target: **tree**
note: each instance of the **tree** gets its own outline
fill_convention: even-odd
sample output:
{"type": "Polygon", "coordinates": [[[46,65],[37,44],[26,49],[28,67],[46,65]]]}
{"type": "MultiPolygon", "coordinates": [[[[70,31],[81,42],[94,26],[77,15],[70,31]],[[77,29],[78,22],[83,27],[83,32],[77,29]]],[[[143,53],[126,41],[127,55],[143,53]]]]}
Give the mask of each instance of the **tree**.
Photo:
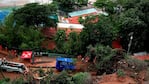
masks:
{"type": "Polygon", "coordinates": [[[31,49],[40,48],[41,43],[43,40],[44,39],[40,31],[40,29],[35,29],[37,28],[31,27],[32,26],[26,28],[25,26],[16,25],[13,13],[11,13],[11,15],[10,13],[8,17],[6,17],[6,18],[4,22],[4,23],[0,29],[0,43],[5,46],[6,46],[11,49],[13,48],[18,49],[31,49]]]}
{"type": "Polygon", "coordinates": [[[117,68],[116,67],[117,62],[125,58],[125,54],[126,56],[125,52],[124,52],[120,50],[115,50],[108,46],[105,46],[100,44],[96,44],[95,46],[90,45],[89,47],[88,45],[88,50],[86,54],[86,56],[89,56],[90,57],[90,61],[93,62],[94,62],[95,66],[93,67],[96,67],[98,70],[98,74],[102,74],[106,72],[107,73],[109,74],[114,72],[117,68]]]}
{"type": "Polygon", "coordinates": [[[1,44],[5,45],[6,46],[11,49],[11,48],[20,49],[31,49],[40,48],[41,43],[43,40],[44,39],[41,34],[40,31],[34,29],[30,27],[31,28],[26,29],[26,27],[22,26],[21,27],[17,28],[19,27],[14,28],[4,27],[0,32],[1,32],[0,36],[0,40],[1,44]]]}
{"type": "Polygon", "coordinates": [[[88,0],[76,0],[75,3],[76,7],[80,7],[87,6],[88,2],[88,0]]]}
{"type": "Polygon", "coordinates": [[[3,25],[3,27],[12,28],[16,27],[14,25],[16,24],[14,18],[14,13],[10,13],[5,19],[3,25]]]}
{"type": "Polygon", "coordinates": [[[114,7],[116,7],[116,5],[114,1],[110,0],[97,0],[94,4],[96,7],[101,8],[102,8],[103,11],[107,11],[109,13],[113,13],[114,11],[114,7]]]}
{"type": "Polygon", "coordinates": [[[111,44],[112,40],[116,37],[116,33],[118,33],[113,29],[115,28],[111,22],[111,18],[110,20],[109,17],[101,16],[88,16],[90,17],[86,17],[86,19],[81,22],[86,27],[82,29],[84,30],[80,33],[80,34],[82,49],[82,50],[86,50],[86,47],[91,44],[92,45],[94,46],[95,45],[98,43],[105,45],[110,45],[111,47],[111,44]]]}
{"type": "Polygon", "coordinates": [[[126,50],[128,48],[128,44],[130,39],[128,38],[130,38],[129,34],[132,32],[134,33],[133,36],[133,42],[131,46],[131,50],[134,51],[134,52],[139,50],[140,51],[145,48],[144,42],[146,38],[144,37],[146,32],[146,27],[147,25],[140,19],[139,19],[137,14],[135,13],[138,12],[139,14],[139,11],[135,9],[131,9],[127,11],[126,10],[125,14],[122,14],[121,18],[120,16],[120,20],[123,22],[120,22],[120,26],[121,30],[120,28],[120,33],[122,37],[122,40],[123,46],[126,50]]]}
{"type": "Polygon", "coordinates": [[[38,27],[54,26],[57,24],[49,18],[50,14],[56,13],[57,9],[57,6],[52,4],[53,5],[40,5],[37,3],[29,3],[31,4],[26,4],[25,6],[18,9],[13,12],[14,13],[14,17],[16,25],[23,25],[27,27],[31,26],[38,27]]]}
{"type": "Polygon", "coordinates": [[[66,54],[73,55],[77,55],[81,53],[81,45],[80,41],[79,34],[78,34],[75,32],[71,32],[68,36],[68,38],[64,45],[64,49],[66,54]]]}
{"type": "Polygon", "coordinates": [[[54,1],[58,2],[59,6],[59,9],[67,13],[72,11],[75,10],[75,7],[78,7],[76,8],[81,7],[83,7],[81,6],[87,5],[88,1],[89,0],[56,0],[54,1]]]}
{"type": "Polygon", "coordinates": [[[66,40],[66,34],[64,30],[58,30],[54,38],[54,39],[56,43],[56,50],[61,53],[64,53],[64,44],[66,40]]]}
{"type": "Polygon", "coordinates": [[[56,35],[54,39],[56,43],[56,50],[60,53],[64,53],[68,55],[77,55],[81,53],[81,41],[79,36],[80,35],[75,32],[68,33],[70,34],[66,37],[66,34],[64,30],[58,30],[58,33],[57,31],[56,35]]]}
{"type": "Polygon", "coordinates": [[[27,30],[26,31],[26,27],[22,27],[21,29],[20,27],[20,31],[21,31],[22,28],[23,31],[22,32],[19,32],[18,30],[18,35],[20,35],[20,39],[22,39],[22,41],[20,45],[19,44],[19,48],[24,49],[33,49],[42,48],[40,47],[42,42],[43,42],[44,38],[40,31],[38,30],[33,29],[35,28],[31,28],[27,30]]]}
{"type": "Polygon", "coordinates": [[[75,3],[75,1],[73,0],[54,0],[58,3],[59,6],[59,10],[63,11],[67,13],[72,11],[73,9],[74,11],[74,7],[73,7],[75,3]]]}
{"type": "Polygon", "coordinates": [[[147,11],[149,8],[149,4],[148,6],[149,1],[147,0],[115,0],[112,1],[113,5],[109,5],[111,4],[108,2],[112,0],[97,0],[97,3],[96,1],[95,6],[100,8],[101,7],[106,9],[106,6],[109,10],[109,8],[113,8],[114,9],[113,11],[115,12],[111,13],[107,10],[110,14],[109,17],[111,17],[113,19],[110,23],[114,25],[116,31],[118,31],[118,33],[117,33],[120,37],[121,39],[122,47],[127,50],[128,49],[128,45],[130,40],[130,33],[134,32],[133,33],[133,37],[132,44],[130,49],[132,53],[134,52],[145,51],[149,51],[148,44],[147,44],[149,41],[148,35],[149,31],[148,26],[149,22],[148,17],[149,12],[147,11]]]}
{"type": "Polygon", "coordinates": [[[145,0],[133,0],[133,2],[126,2],[130,4],[125,5],[124,3],[125,11],[121,13],[118,17],[120,18],[117,20],[119,24],[119,28],[122,39],[122,44],[124,49],[127,49],[128,48],[128,44],[130,39],[128,38],[130,38],[129,34],[132,32],[134,33],[133,36],[133,40],[131,41],[133,41],[131,46],[131,50],[132,54],[134,52],[145,51],[143,50],[147,51],[149,50],[147,44],[148,46],[147,42],[149,41],[148,34],[149,31],[148,26],[148,15],[147,17],[148,12],[145,12],[149,7],[146,3],[149,3],[149,1],[145,0]],[[142,9],[143,7],[143,11],[142,9]]]}

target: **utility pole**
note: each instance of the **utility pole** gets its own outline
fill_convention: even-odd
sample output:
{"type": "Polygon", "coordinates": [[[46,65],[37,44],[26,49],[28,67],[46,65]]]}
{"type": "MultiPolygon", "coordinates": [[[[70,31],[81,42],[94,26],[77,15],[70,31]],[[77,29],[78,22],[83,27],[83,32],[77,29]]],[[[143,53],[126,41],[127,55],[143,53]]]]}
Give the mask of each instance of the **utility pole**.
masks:
{"type": "Polygon", "coordinates": [[[127,54],[129,54],[132,43],[133,37],[133,32],[132,32],[130,33],[129,34],[130,38],[128,46],[127,54]]]}

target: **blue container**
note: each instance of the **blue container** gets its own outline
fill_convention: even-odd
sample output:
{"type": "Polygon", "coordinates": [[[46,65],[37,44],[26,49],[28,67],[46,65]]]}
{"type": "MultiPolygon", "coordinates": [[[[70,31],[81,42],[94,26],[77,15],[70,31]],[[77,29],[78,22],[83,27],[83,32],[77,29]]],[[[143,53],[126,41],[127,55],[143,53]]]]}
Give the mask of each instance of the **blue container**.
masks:
{"type": "Polygon", "coordinates": [[[65,70],[74,70],[75,69],[74,60],[71,58],[65,58],[59,57],[61,58],[57,58],[56,61],[56,69],[60,71],[65,70]]]}

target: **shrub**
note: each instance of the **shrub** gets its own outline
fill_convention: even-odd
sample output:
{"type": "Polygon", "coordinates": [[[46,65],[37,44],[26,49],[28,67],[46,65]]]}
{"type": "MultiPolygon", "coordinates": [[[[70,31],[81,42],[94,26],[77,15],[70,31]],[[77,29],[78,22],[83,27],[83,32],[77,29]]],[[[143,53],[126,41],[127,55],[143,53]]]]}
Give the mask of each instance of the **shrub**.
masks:
{"type": "Polygon", "coordinates": [[[30,72],[26,74],[24,78],[25,78],[28,83],[29,84],[34,84],[35,83],[34,78],[31,72],[30,72]]]}
{"type": "Polygon", "coordinates": [[[101,75],[102,74],[106,72],[108,74],[110,74],[116,71],[115,69],[116,67],[116,63],[122,59],[124,59],[125,55],[125,54],[126,53],[121,50],[112,49],[111,47],[102,45],[101,44],[97,44],[97,45],[94,46],[96,47],[90,46],[92,45],[88,46],[88,49],[87,56],[90,56],[91,61],[95,63],[96,67],[98,70],[97,74],[101,75]]]}
{"type": "Polygon", "coordinates": [[[71,78],[66,71],[62,71],[59,75],[55,75],[54,79],[52,83],[53,84],[74,84],[71,80],[71,78]]]}
{"type": "Polygon", "coordinates": [[[133,58],[130,58],[126,60],[128,64],[128,69],[138,72],[142,71],[143,70],[147,69],[147,63],[143,61],[133,58]]]}
{"type": "Polygon", "coordinates": [[[10,79],[9,78],[5,78],[0,80],[0,84],[10,84],[10,79]]]}
{"type": "Polygon", "coordinates": [[[85,72],[83,72],[85,73],[82,72],[78,73],[73,76],[73,80],[75,84],[92,84],[92,82],[91,75],[89,73],[85,72]]]}
{"type": "Polygon", "coordinates": [[[27,82],[22,78],[24,77],[19,77],[21,78],[18,78],[14,80],[13,80],[11,84],[25,84],[27,82]]]}
{"type": "Polygon", "coordinates": [[[40,77],[44,76],[45,74],[44,70],[43,70],[41,66],[37,71],[38,71],[40,77]]]}
{"type": "Polygon", "coordinates": [[[125,74],[123,70],[122,69],[118,69],[117,72],[118,77],[123,77],[125,74]]]}

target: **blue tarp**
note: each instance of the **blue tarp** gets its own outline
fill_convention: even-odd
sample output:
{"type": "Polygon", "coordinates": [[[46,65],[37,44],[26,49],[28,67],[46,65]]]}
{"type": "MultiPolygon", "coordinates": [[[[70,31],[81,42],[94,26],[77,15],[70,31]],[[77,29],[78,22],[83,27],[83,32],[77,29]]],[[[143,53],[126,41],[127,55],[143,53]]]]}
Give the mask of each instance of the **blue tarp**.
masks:
{"type": "Polygon", "coordinates": [[[0,8],[0,22],[3,22],[6,17],[7,16],[15,9],[20,8],[18,7],[7,7],[5,8],[0,8]]]}
{"type": "Polygon", "coordinates": [[[58,58],[56,59],[57,61],[68,62],[73,63],[73,59],[71,58],[58,58]]]}
{"type": "Polygon", "coordinates": [[[3,22],[5,18],[10,12],[11,11],[5,10],[0,10],[0,22],[3,22]]]}

